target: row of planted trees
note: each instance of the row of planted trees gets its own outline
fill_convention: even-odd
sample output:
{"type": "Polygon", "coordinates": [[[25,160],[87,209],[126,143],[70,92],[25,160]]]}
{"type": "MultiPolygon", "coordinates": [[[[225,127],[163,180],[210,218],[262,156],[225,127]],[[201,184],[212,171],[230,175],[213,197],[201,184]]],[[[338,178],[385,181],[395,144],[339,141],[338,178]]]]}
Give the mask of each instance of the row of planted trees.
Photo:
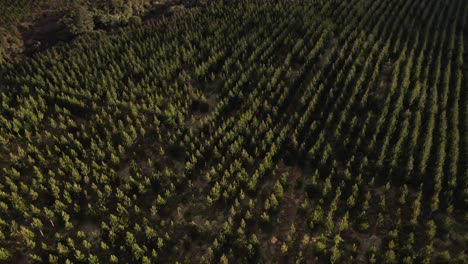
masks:
{"type": "Polygon", "coordinates": [[[237,262],[294,260],[304,264],[310,260],[333,263],[358,261],[398,263],[444,261],[457,258],[463,262],[467,258],[458,246],[464,240],[449,234],[455,231],[465,233],[463,214],[466,184],[461,165],[462,131],[462,94],[464,50],[463,32],[468,5],[463,0],[378,1],[354,0],[349,2],[315,1],[245,1],[208,7],[205,11],[180,14],[139,28],[125,29],[111,40],[82,39],[73,49],[59,48],[45,52],[22,64],[1,64],[0,157],[3,176],[0,183],[0,259],[11,261],[24,256],[33,262],[112,262],[237,262]],[[421,25],[413,12],[420,12],[425,23],[421,25]]]}

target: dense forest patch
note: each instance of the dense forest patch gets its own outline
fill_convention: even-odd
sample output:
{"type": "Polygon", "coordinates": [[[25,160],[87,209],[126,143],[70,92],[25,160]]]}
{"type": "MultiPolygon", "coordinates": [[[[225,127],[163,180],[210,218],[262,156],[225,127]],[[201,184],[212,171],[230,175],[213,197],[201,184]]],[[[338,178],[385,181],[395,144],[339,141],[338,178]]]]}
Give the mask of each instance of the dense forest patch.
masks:
{"type": "MultiPolygon", "coordinates": [[[[406,0],[288,1],[210,1],[185,13],[178,4],[171,8],[173,13],[127,27],[116,27],[113,34],[84,33],[74,41],[40,51],[22,62],[3,61],[0,66],[0,261],[35,263],[442,263],[466,263],[468,190],[468,129],[467,66],[468,2],[463,0],[406,0]]],[[[90,30],[86,20],[80,29],[90,30]]],[[[15,9],[19,17],[22,12],[19,4],[15,9]]]]}

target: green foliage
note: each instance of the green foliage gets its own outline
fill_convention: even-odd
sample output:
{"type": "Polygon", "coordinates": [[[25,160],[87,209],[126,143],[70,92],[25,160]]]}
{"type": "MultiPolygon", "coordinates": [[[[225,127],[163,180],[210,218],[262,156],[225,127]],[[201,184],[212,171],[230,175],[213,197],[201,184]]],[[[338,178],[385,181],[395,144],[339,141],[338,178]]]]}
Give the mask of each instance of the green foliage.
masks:
{"type": "Polygon", "coordinates": [[[76,5],[69,10],[59,22],[62,26],[66,34],[73,36],[80,35],[92,31],[94,28],[94,23],[92,13],[85,7],[80,5],[76,5]]]}
{"type": "Polygon", "coordinates": [[[22,0],[12,1],[4,0],[0,0],[0,27],[6,26],[20,22],[29,12],[31,7],[32,7],[33,1],[29,0],[22,0]]]}
{"type": "Polygon", "coordinates": [[[105,27],[112,27],[120,25],[125,25],[129,23],[132,25],[137,25],[141,24],[141,18],[136,16],[132,16],[133,12],[131,4],[122,0],[113,0],[109,2],[108,13],[101,14],[96,17],[97,23],[105,27]]]}
{"type": "Polygon", "coordinates": [[[12,256],[10,252],[6,249],[4,248],[0,248],[0,260],[2,261],[6,261],[10,260],[12,256]]]}
{"type": "Polygon", "coordinates": [[[136,26],[138,26],[142,24],[142,19],[138,16],[131,16],[128,21],[129,25],[136,26]]]}
{"type": "Polygon", "coordinates": [[[437,259],[438,262],[441,263],[451,263],[449,262],[453,259],[452,258],[449,251],[445,250],[447,251],[444,251],[438,254],[437,259]]]}
{"type": "Polygon", "coordinates": [[[467,233],[462,213],[465,208],[466,184],[463,168],[465,143],[464,72],[467,1],[410,1],[385,0],[317,1],[274,1],[209,1],[202,7],[184,2],[159,18],[139,23],[133,3],[143,5],[149,2],[104,1],[102,8],[88,10],[80,5],[74,6],[62,21],[69,35],[85,34],[71,43],[39,53],[19,64],[4,62],[0,66],[0,260],[11,263],[21,253],[27,253],[30,262],[70,263],[75,262],[106,263],[257,263],[273,261],[327,263],[352,263],[366,260],[371,263],[418,263],[467,261],[461,246],[467,233]],[[113,30],[105,37],[93,29],[93,15],[98,28],[127,24],[134,25],[113,30]],[[273,255],[266,258],[263,248],[273,255]]]}

